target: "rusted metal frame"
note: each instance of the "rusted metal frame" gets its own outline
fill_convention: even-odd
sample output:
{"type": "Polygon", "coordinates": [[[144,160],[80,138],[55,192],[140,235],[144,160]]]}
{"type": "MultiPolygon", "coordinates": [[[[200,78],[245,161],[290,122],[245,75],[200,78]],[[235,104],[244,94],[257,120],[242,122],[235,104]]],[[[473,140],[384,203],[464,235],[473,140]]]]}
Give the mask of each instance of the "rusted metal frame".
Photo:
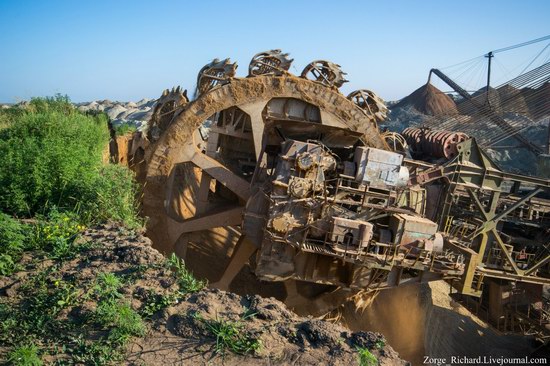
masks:
{"type": "Polygon", "coordinates": [[[510,280],[516,280],[522,282],[537,284],[545,284],[550,285],[550,278],[527,276],[523,274],[517,274],[508,272],[480,267],[477,267],[476,271],[484,274],[486,277],[503,279],[510,280]]]}
{"type": "Polygon", "coordinates": [[[495,238],[498,244],[502,251],[505,255],[506,259],[512,267],[514,271],[517,274],[521,276],[525,274],[525,271],[520,270],[517,266],[514,260],[505,245],[505,244],[500,237],[500,236],[496,228],[492,228],[491,231],[492,236],[495,238]]]}
{"type": "Polygon", "coordinates": [[[509,252],[496,229],[497,223],[503,218],[540,192],[543,188],[536,188],[528,194],[517,201],[514,204],[504,211],[495,216],[494,212],[498,201],[498,193],[494,191],[491,203],[491,207],[489,212],[486,212],[478,198],[471,188],[466,190],[476,205],[478,209],[483,215],[486,220],[486,222],[470,235],[470,240],[482,234],[486,234],[490,232],[497,242],[506,259],[517,274],[526,276],[532,273],[550,260],[550,256],[538,263],[533,267],[525,271],[518,268],[516,263],[509,252]]]}
{"type": "Polygon", "coordinates": [[[515,210],[519,207],[526,201],[530,199],[543,190],[543,189],[539,187],[537,188],[536,188],[525,196],[516,201],[514,204],[503,211],[493,218],[493,221],[497,222],[515,210]]]}
{"type": "Polygon", "coordinates": [[[525,269],[524,275],[528,276],[542,266],[550,261],[550,255],[548,255],[542,260],[537,263],[532,267],[526,270],[525,269]]]}
{"type": "Polygon", "coordinates": [[[240,225],[242,221],[242,215],[244,211],[244,206],[239,206],[235,207],[231,207],[221,211],[220,210],[211,212],[188,219],[179,224],[175,230],[178,231],[179,235],[190,232],[205,230],[217,227],[228,226],[233,226],[240,225]]]}
{"type": "Polygon", "coordinates": [[[250,196],[250,183],[244,179],[238,176],[226,167],[215,160],[201,153],[195,153],[191,160],[194,164],[203,170],[203,172],[209,175],[236,194],[241,199],[246,201],[250,196]]]}
{"type": "MultiPolygon", "coordinates": [[[[480,235],[484,235],[483,241],[487,240],[486,237],[489,232],[497,242],[506,259],[518,275],[522,275],[523,271],[519,269],[504,243],[500,237],[500,235],[496,229],[496,221],[493,221],[495,215],[494,213],[499,196],[499,192],[494,192],[491,201],[490,211],[486,212],[477,196],[471,188],[466,190],[484,217],[486,221],[473,233],[469,239],[472,240],[480,235]]],[[[479,254],[482,258],[485,245],[481,245],[479,254]]]]}
{"type": "Polygon", "coordinates": [[[219,281],[211,284],[214,287],[224,290],[228,290],[231,283],[250,258],[259,248],[244,235],[241,235],[238,240],[229,262],[222,275],[219,281]]]}
{"type": "Polygon", "coordinates": [[[253,138],[251,134],[221,127],[217,126],[211,128],[211,132],[213,132],[224,135],[228,136],[242,139],[247,140],[253,140],[253,138]]]}

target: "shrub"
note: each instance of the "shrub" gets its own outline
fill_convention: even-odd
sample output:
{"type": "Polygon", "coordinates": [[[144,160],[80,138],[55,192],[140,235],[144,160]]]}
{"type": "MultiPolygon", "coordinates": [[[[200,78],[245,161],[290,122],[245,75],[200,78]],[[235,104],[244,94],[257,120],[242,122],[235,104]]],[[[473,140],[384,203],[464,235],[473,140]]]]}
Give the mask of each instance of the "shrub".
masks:
{"type": "Polygon", "coordinates": [[[94,183],[92,195],[93,199],[82,203],[81,209],[82,215],[87,222],[98,221],[113,220],[125,223],[128,227],[133,228],[140,226],[142,222],[137,213],[138,202],[137,201],[138,187],[134,180],[133,173],[126,167],[118,165],[106,165],[100,169],[94,183]]]}
{"type": "Polygon", "coordinates": [[[137,127],[129,124],[124,123],[113,127],[116,136],[123,136],[127,134],[133,133],[133,132],[137,131],[137,127]]]}
{"type": "Polygon", "coordinates": [[[34,99],[28,107],[9,128],[0,131],[0,152],[4,158],[0,164],[0,207],[3,211],[20,216],[32,216],[47,206],[56,205],[62,208],[73,209],[81,199],[89,199],[89,190],[93,185],[97,172],[101,168],[103,148],[107,143],[109,138],[106,119],[87,117],[66,106],[64,101],[52,101],[48,99],[34,99]]]}
{"type": "Polygon", "coordinates": [[[9,275],[17,269],[17,265],[16,264],[20,257],[25,245],[25,240],[26,226],[9,216],[0,212],[0,275],[9,275]]]}
{"type": "Polygon", "coordinates": [[[131,226],[139,225],[136,212],[135,195],[137,191],[131,172],[126,168],[118,166],[104,166],[103,155],[110,138],[107,123],[107,117],[103,114],[93,115],[85,115],[77,111],[66,97],[58,96],[54,98],[35,98],[20,112],[12,114],[7,128],[0,129],[0,153],[3,158],[0,162],[0,210],[16,216],[32,217],[38,213],[46,214],[53,207],[58,207],[60,211],[77,211],[87,223],[109,219],[124,221],[131,226]]]}

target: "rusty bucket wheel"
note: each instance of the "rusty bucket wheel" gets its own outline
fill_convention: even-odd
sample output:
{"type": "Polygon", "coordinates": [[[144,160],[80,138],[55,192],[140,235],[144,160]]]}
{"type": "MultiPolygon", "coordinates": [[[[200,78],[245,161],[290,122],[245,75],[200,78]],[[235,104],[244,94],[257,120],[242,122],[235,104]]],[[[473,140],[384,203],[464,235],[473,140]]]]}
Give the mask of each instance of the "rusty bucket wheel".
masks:
{"type": "Polygon", "coordinates": [[[318,60],[312,62],[305,67],[301,74],[301,77],[304,78],[321,83],[327,86],[337,88],[341,87],[344,83],[348,81],[345,78],[346,73],[342,71],[340,65],[334,63],[329,61],[322,60],[318,60]]]}
{"type": "Polygon", "coordinates": [[[364,89],[360,89],[353,92],[349,94],[347,98],[352,101],[367,113],[374,119],[378,122],[384,121],[387,117],[388,109],[382,99],[372,91],[364,89]]]}
{"type": "MultiPolygon", "coordinates": [[[[147,173],[143,197],[143,214],[149,218],[147,226],[149,237],[153,240],[155,247],[166,253],[175,252],[184,257],[189,245],[224,259],[210,265],[209,267],[221,266],[234,251],[236,243],[244,239],[239,235],[243,211],[250,195],[251,187],[248,178],[237,173],[215,154],[208,154],[198,148],[202,144],[199,128],[207,119],[214,119],[219,124],[224,115],[246,118],[250,130],[221,126],[219,134],[234,134],[227,139],[232,146],[237,141],[249,141],[254,159],[260,155],[265,124],[263,113],[270,101],[283,99],[304,101],[319,108],[321,119],[320,123],[360,132],[366,145],[381,148],[386,148],[374,120],[365,114],[360,108],[333,89],[322,84],[288,75],[282,76],[262,75],[251,78],[233,78],[227,83],[206,91],[188,105],[177,115],[163,135],[147,152],[147,173]],[[237,108],[239,113],[223,113],[237,108]],[[217,244],[209,247],[212,238],[217,244]]],[[[192,268],[199,275],[207,277],[211,281],[217,280],[224,268],[220,268],[205,275],[192,268]]],[[[207,145],[215,143],[211,132],[207,145]]],[[[214,146],[210,151],[219,151],[220,146],[214,146]]],[[[233,125],[237,127],[242,126],[240,122],[233,125]]]]}
{"type": "Polygon", "coordinates": [[[199,72],[197,80],[197,95],[203,94],[218,85],[223,85],[236,75],[237,63],[231,63],[230,59],[227,58],[222,61],[215,59],[211,62],[203,67],[199,72]]]}
{"type": "Polygon", "coordinates": [[[189,102],[187,95],[187,90],[182,90],[180,86],[173,88],[164,90],[161,96],[157,101],[154,108],[152,116],[147,125],[147,137],[150,142],[157,141],[174,119],[183,109],[189,102]]]}
{"type": "Polygon", "coordinates": [[[409,147],[404,137],[400,133],[389,131],[385,131],[387,132],[382,133],[382,137],[386,142],[391,150],[402,154],[406,156],[410,155],[409,151],[409,147]]]}
{"type": "Polygon", "coordinates": [[[289,53],[283,53],[280,49],[276,49],[256,54],[249,63],[249,76],[254,76],[270,74],[275,75],[282,75],[289,70],[290,67],[293,60],[288,58],[289,53]]]}

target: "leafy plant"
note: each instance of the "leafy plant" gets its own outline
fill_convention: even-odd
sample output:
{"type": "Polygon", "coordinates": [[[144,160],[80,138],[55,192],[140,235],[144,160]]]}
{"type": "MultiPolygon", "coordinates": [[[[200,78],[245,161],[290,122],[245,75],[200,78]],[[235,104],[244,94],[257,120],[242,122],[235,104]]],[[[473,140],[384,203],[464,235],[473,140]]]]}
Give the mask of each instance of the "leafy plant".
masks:
{"type": "Polygon", "coordinates": [[[24,345],[16,348],[10,352],[8,356],[8,360],[12,365],[17,366],[40,366],[43,364],[39,356],[38,351],[38,346],[30,344],[32,345],[24,345]]]}
{"type": "Polygon", "coordinates": [[[98,300],[103,301],[108,301],[120,298],[122,296],[119,291],[119,290],[122,285],[120,280],[115,274],[111,273],[100,273],[96,279],[96,283],[93,288],[93,290],[98,300]]]}
{"type": "Polygon", "coordinates": [[[179,294],[166,294],[168,295],[156,294],[151,291],[148,295],[146,299],[145,303],[141,310],[142,316],[149,318],[159,311],[168,307],[176,303],[179,299],[179,294]]]}
{"type": "Polygon", "coordinates": [[[207,285],[206,281],[202,280],[198,280],[185,266],[184,261],[180,258],[173,252],[167,261],[167,265],[173,270],[179,285],[180,292],[184,293],[191,293],[199,291],[207,285]]]}
{"type": "Polygon", "coordinates": [[[359,355],[359,365],[362,366],[377,366],[378,364],[378,360],[367,348],[363,347],[356,347],[357,351],[359,355]]]}
{"type": "Polygon", "coordinates": [[[18,267],[17,264],[25,245],[25,239],[26,227],[13,218],[0,212],[0,275],[9,275],[15,271],[18,267]]]}

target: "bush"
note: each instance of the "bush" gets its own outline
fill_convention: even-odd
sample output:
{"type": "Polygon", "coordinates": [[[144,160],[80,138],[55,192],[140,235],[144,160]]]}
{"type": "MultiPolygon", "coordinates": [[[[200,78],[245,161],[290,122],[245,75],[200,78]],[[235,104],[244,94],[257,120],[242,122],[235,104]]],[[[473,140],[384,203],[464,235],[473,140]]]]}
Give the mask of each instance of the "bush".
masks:
{"type": "Polygon", "coordinates": [[[17,265],[16,264],[20,257],[25,247],[25,242],[26,226],[9,216],[0,212],[0,275],[9,275],[17,269],[17,265]]]}
{"type": "Polygon", "coordinates": [[[88,116],[77,111],[66,97],[58,96],[54,98],[34,98],[21,112],[10,114],[8,127],[0,130],[0,153],[3,158],[0,162],[0,210],[19,217],[32,217],[38,213],[46,214],[53,207],[58,207],[60,211],[76,211],[86,223],[111,219],[125,222],[131,226],[138,225],[135,201],[136,188],[132,175],[126,168],[118,166],[104,166],[103,155],[110,137],[105,115],[88,116]]]}

